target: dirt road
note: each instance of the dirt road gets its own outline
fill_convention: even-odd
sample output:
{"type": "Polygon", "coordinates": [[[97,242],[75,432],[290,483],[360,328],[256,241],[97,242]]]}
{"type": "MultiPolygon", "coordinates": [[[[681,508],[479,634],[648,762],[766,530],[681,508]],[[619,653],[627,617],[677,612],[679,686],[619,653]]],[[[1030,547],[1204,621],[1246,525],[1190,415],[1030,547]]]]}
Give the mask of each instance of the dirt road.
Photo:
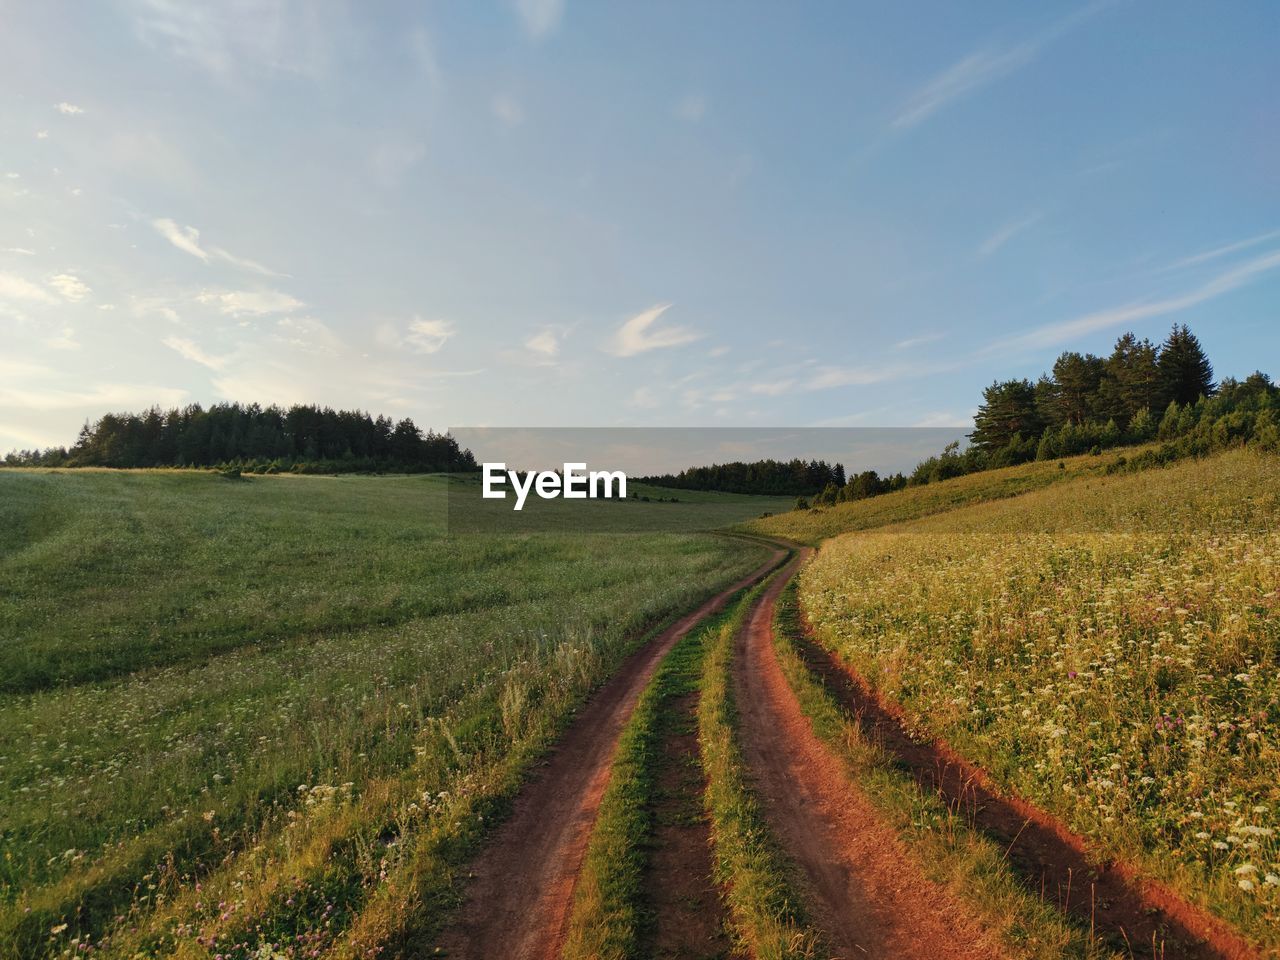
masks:
{"type": "Polygon", "coordinates": [[[436,941],[441,951],[454,960],[552,960],[559,957],[571,909],[575,884],[623,727],[662,657],[699,622],[721,609],[735,592],[763,578],[786,554],[778,547],[765,565],[683,617],[633,655],[591,699],[576,718],[538,776],[521,791],[510,818],[495,833],[473,865],[466,900],[457,918],[436,941]]]}
{"type": "Polygon", "coordinates": [[[804,876],[819,929],[837,958],[871,957],[910,960],[989,960],[1002,954],[999,948],[947,894],[926,879],[903,850],[893,830],[883,823],[834,757],[814,733],[784,677],[773,648],[772,624],[776,599],[807,553],[807,549],[771,582],[755,606],[737,640],[734,681],[743,754],[775,835],[804,876]]]}

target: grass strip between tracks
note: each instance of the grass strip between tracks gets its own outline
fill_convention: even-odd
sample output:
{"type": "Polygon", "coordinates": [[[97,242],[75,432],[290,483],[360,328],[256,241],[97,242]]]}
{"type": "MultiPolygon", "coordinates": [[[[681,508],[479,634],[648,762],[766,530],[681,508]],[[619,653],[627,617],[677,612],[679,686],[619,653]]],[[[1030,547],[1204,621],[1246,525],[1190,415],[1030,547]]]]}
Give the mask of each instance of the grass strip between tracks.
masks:
{"type": "Polygon", "coordinates": [[[771,834],[759,802],[748,783],[748,775],[736,738],[736,710],[733,694],[732,669],[735,641],[764,585],[746,595],[708,637],[700,684],[699,737],[702,760],[708,783],[705,801],[711,818],[716,878],[726,895],[735,933],[749,954],[761,960],[791,960],[819,955],[819,937],[810,927],[793,884],[791,866],[771,834]]]}
{"type": "Polygon", "coordinates": [[[963,812],[950,808],[938,795],[925,792],[874,743],[870,741],[804,662],[794,640],[802,634],[795,580],[781,594],[775,611],[774,644],[784,676],[818,737],[840,759],[877,812],[892,827],[929,877],[972,911],[987,927],[999,931],[1009,955],[1036,960],[1075,958],[1098,960],[1120,956],[1091,939],[1088,931],[1079,930],[1023,886],[1010,868],[1000,844],[969,827],[963,812]]]}
{"type": "MultiPolygon", "coordinates": [[[[719,630],[729,615],[724,613],[713,616],[686,635],[664,659],[641,696],[619,740],[619,744],[575,892],[574,906],[563,955],[564,960],[621,960],[639,956],[645,927],[644,876],[653,832],[658,770],[668,711],[674,699],[697,688],[707,640],[719,630]]],[[[745,591],[728,602],[732,611],[745,591]]]]}

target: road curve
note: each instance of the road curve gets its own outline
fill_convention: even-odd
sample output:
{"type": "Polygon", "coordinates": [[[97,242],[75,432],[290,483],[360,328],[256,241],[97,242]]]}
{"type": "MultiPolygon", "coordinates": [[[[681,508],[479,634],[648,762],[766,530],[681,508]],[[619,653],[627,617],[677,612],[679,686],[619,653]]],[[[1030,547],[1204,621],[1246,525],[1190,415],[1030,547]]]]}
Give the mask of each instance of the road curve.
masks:
{"type": "Polygon", "coordinates": [[[779,546],[760,568],[685,615],[631,657],[589,700],[552,753],[539,775],[521,790],[509,819],[495,832],[472,866],[465,902],[453,923],[437,939],[438,950],[454,960],[558,960],[568,926],[575,885],[610,772],[621,731],[660,661],[697,624],[722,608],[733,594],[763,578],[781,562],[787,552],[779,546]]]}

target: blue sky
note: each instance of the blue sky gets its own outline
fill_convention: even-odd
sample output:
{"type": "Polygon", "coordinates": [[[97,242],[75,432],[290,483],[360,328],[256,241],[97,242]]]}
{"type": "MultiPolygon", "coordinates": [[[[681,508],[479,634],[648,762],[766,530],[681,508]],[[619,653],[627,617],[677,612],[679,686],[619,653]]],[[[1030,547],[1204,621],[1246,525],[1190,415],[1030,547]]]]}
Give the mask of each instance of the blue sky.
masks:
{"type": "Polygon", "coordinates": [[[965,422],[991,379],[1040,373],[1065,348],[1105,352],[1123,329],[1161,339],[1174,321],[1192,325],[1224,375],[1280,366],[1280,6],[1272,3],[700,3],[557,0],[360,5],[246,0],[222,5],[133,0],[93,4],[0,2],[0,450],[72,441],[81,423],[106,411],[201,401],[319,402],[413,417],[424,425],[947,425],[965,422]]]}

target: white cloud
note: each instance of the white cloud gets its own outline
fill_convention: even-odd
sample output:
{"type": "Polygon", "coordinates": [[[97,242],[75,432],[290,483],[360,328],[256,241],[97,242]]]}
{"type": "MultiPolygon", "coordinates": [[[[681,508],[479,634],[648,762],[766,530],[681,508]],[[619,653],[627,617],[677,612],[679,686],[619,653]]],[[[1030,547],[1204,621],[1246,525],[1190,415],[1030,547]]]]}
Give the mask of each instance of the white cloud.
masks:
{"type": "Polygon", "coordinates": [[[27,248],[15,247],[5,248],[3,252],[17,255],[30,256],[36,255],[35,251],[27,248]]]}
{"type": "Polygon", "coordinates": [[[708,351],[708,357],[713,358],[718,358],[726,355],[731,351],[731,347],[725,345],[721,345],[715,347],[708,351]]]}
{"type": "Polygon", "coordinates": [[[790,391],[795,385],[796,381],[792,379],[780,379],[780,380],[751,383],[748,388],[750,393],[767,396],[780,396],[790,391]]]}
{"type": "Polygon", "coordinates": [[[547,327],[527,338],[524,344],[529,351],[546,359],[553,359],[559,354],[561,333],[553,328],[547,327]]]}
{"type": "Polygon", "coordinates": [[[49,130],[41,130],[36,132],[35,137],[36,139],[41,140],[48,139],[49,135],[49,130]]]}
{"type": "Polygon", "coordinates": [[[216,259],[269,277],[280,277],[281,275],[257,262],[234,255],[220,247],[213,246],[205,247],[200,244],[200,231],[193,226],[183,226],[168,218],[160,218],[152,221],[153,228],[176,248],[193,256],[206,263],[216,259]]]}
{"type": "Polygon", "coordinates": [[[135,30],[143,41],[197,65],[225,83],[238,86],[255,72],[274,71],[292,73],[315,80],[324,75],[332,58],[331,49],[336,40],[350,35],[343,5],[319,3],[314,0],[239,0],[231,5],[174,3],[170,0],[132,0],[135,30]]]}
{"type": "Polygon", "coordinates": [[[918,124],[946,105],[1031,63],[1038,53],[1039,47],[1036,43],[1025,43],[1003,50],[983,50],[968,55],[937,76],[909,98],[893,121],[893,127],[904,128],[918,124]]]}
{"type": "Polygon", "coordinates": [[[14,299],[40,303],[56,303],[56,299],[47,290],[40,286],[14,274],[0,273],[0,299],[14,299]]]}
{"type": "Polygon", "coordinates": [[[306,353],[335,355],[341,352],[344,346],[341,339],[332,329],[322,322],[312,317],[285,317],[278,320],[276,339],[306,353]]]}
{"type": "Polygon", "coordinates": [[[904,339],[897,342],[893,345],[895,349],[902,350],[910,349],[943,339],[946,335],[942,333],[932,333],[904,339]]]}
{"type": "Polygon", "coordinates": [[[655,349],[679,346],[698,340],[702,335],[694,331],[676,326],[654,327],[655,322],[673,305],[668,303],[657,305],[636,315],[623,323],[603,350],[618,357],[629,357],[655,349]]]}
{"type": "Polygon", "coordinates": [[[938,411],[923,415],[911,426],[921,428],[942,428],[946,427],[967,428],[972,425],[972,416],[967,417],[955,414],[949,411],[938,411]]]}
{"type": "Polygon", "coordinates": [[[85,113],[83,108],[65,101],[55,104],[54,108],[60,113],[64,115],[77,115],[85,113]]]}
{"type": "Polygon", "coordinates": [[[191,340],[170,335],[162,340],[163,345],[173,350],[186,359],[216,371],[224,369],[226,363],[226,358],[212,356],[201,349],[191,340]]]}
{"type": "Polygon", "coordinates": [[[546,36],[556,29],[564,15],[565,7],[565,0],[515,0],[516,9],[529,36],[536,40],[546,36]]]}
{"type": "Polygon", "coordinates": [[[982,353],[1014,347],[1043,347],[1067,341],[1087,333],[1112,328],[1142,320],[1177,313],[1224,295],[1248,284],[1261,275],[1280,268],[1280,250],[1276,250],[1219,274],[1204,284],[1181,295],[1155,300],[1131,303],[1090,313],[1068,321],[1043,326],[1027,333],[1006,338],[989,345],[982,353]]]}
{"type": "Polygon", "coordinates": [[[1042,219],[1042,214],[1036,212],[1022,218],[1006,223],[1000,227],[979,246],[977,255],[981,260],[991,256],[1006,244],[1014,237],[1034,225],[1042,219]]]}
{"type": "Polygon", "coordinates": [[[446,320],[435,320],[416,317],[408,323],[406,331],[402,336],[393,324],[385,324],[378,329],[377,341],[384,346],[394,348],[406,348],[421,354],[436,354],[456,332],[454,324],[446,320]]]}
{"type": "Polygon", "coordinates": [[[1280,231],[1271,231],[1239,241],[1219,246],[1178,260],[1160,269],[1159,273],[1169,272],[1195,266],[1260,244],[1280,236],[1280,231]]]}
{"type": "Polygon", "coordinates": [[[72,274],[54,274],[49,280],[49,284],[53,287],[68,301],[77,302],[84,300],[92,292],[90,287],[72,274]]]}
{"type": "Polygon", "coordinates": [[[304,306],[303,302],[287,294],[270,290],[257,291],[203,291],[194,298],[203,304],[216,306],[222,313],[233,316],[258,316],[290,313],[304,306]]]}
{"type": "Polygon", "coordinates": [[[152,225],[157,232],[177,248],[205,262],[209,262],[210,256],[199,244],[199,231],[193,227],[182,227],[172,220],[167,218],[152,220],[152,225]]]}
{"type": "Polygon", "coordinates": [[[113,409],[140,409],[156,404],[166,407],[179,406],[188,393],[181,389],[135,384],[104,383],[73,389],[35,386],[31,387],[17,386],[0,381],[0,406],[16,406],[28,411],[44,411],[82,408],[99,411],[113,409]]]}
{"type": "Polygon", "coordinates": [[[676,105],[674,111],[676,117],[687,122],[694,123],[699,122],[706,114],[708,107],[708,102],[705,96],[698,94],[691,94],[682,98],[676,105]]]}
{"type": "Polygon", "coordinates": [[[900,375],[900,370],[885,366],[868,366],[850,367],[826,365],[818,367],[814,376],[804,382],[804,387],[808,390],[816,390],[847,386],[858,386],[871,385],[893,379],[900,375]]]}
{"type": "Polygon", "coordinates": [[[524,113],[521,104],[511,95],[504,93],[499,93],[492,98],[491,109],[494,116],[507,127],[515,127],[524,122],[524,113]]]}
{"type": "Polygon", "coordinates": [[[1112,0],[1097,0],[1061,19],[1039,35],[1028,40],[1000,48],[986,48],[967,55],[935,77],[907,99],[892,124],[896,128],[910,128],[922,122],[944,107],[974,92],[1027,66],[1035,61],[1045,47],[1072,28],[1111,4],[1112,0]]]}

